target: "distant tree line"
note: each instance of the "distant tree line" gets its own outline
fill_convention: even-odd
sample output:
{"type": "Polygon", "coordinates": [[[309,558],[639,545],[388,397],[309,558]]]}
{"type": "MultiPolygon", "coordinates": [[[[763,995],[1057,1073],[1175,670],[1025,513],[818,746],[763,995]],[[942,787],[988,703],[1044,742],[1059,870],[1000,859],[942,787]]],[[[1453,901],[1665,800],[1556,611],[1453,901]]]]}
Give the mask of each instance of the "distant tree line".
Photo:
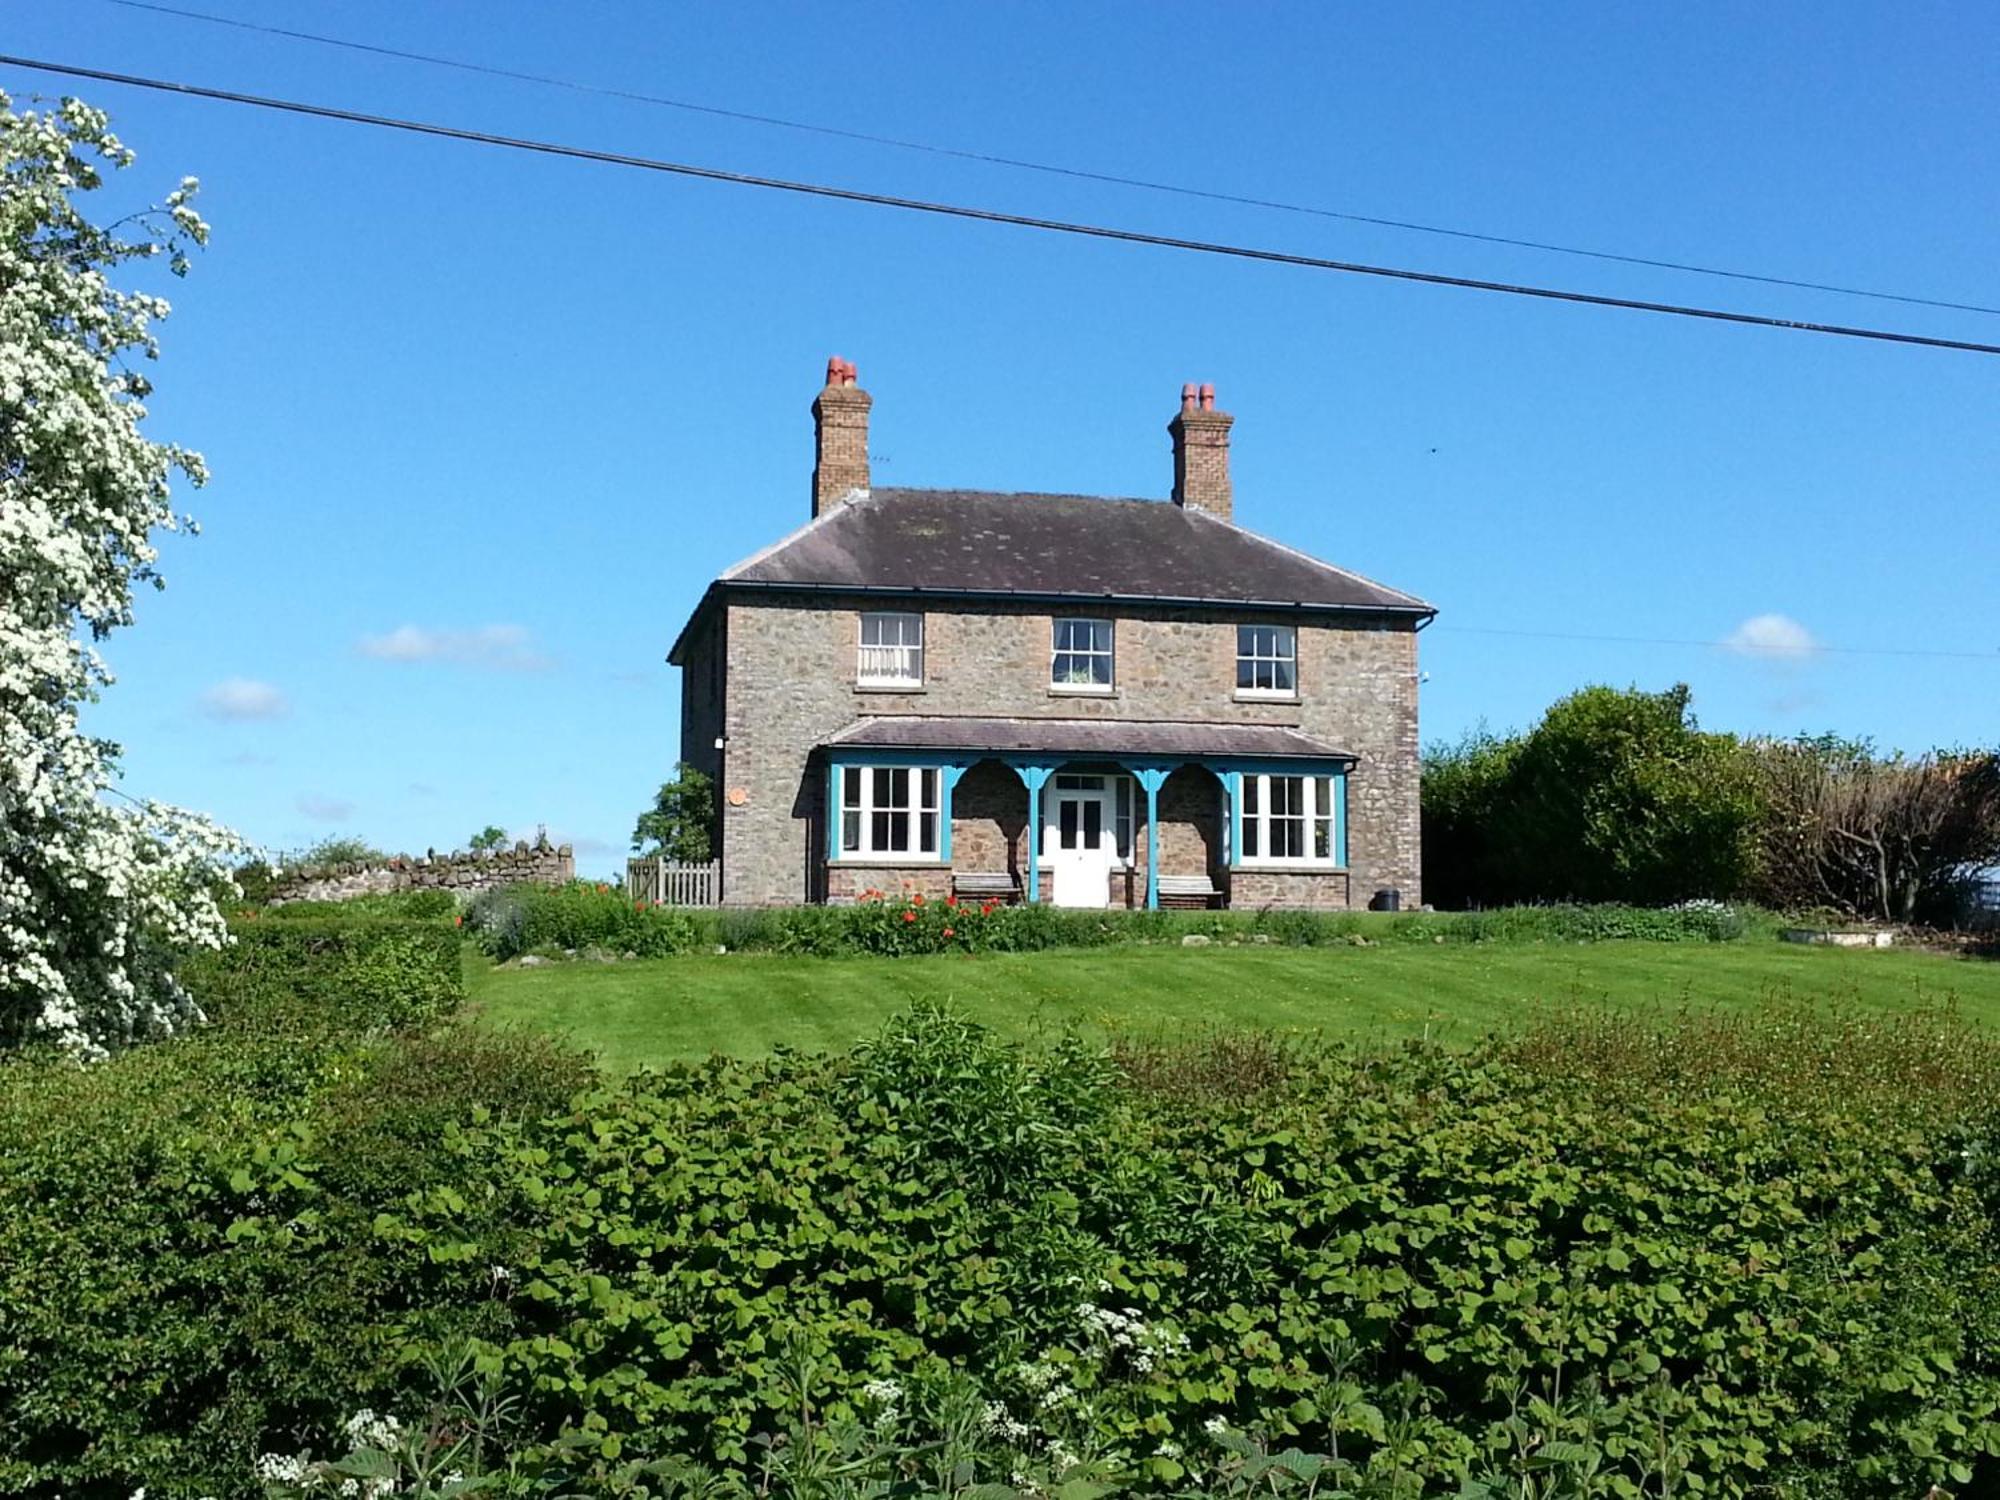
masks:
{"type": "Polygon", "coordinates": [[[1977,879],[2000,861],[2000,756],[1989,750],[1938,750],[1915,756],[1879,752],[1868,742],[1825,736],[1781,740],[1748,738],[1702,730],[1691,713],[1688,687],[1655,693],[1593,685],[1558,701],[1528,732],[1502,736],[1479,731],[1425,752],[1422,802],[1426,892],[1436,905],[1458,907],[1564,900],[1665,904],[1697,898],[1746,899],[1784,909],[1826,908],[1861,919],[1949,926],[1962,920],[1977,879]]]}

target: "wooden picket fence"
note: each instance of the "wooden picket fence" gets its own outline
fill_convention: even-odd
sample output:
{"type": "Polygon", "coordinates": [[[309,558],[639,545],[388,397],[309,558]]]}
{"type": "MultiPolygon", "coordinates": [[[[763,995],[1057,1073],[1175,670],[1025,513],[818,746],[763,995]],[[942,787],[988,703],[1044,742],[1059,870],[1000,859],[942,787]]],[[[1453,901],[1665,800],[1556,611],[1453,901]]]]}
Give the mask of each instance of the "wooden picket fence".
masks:
{"type": "Polygon", "coordinates": [[[656,905],[699,907],[716,906],[720,899],[720,862],[714,860],[699,864],[688,864],[652,857],[628,859],[626,887],[630,899],[656,905]]]}

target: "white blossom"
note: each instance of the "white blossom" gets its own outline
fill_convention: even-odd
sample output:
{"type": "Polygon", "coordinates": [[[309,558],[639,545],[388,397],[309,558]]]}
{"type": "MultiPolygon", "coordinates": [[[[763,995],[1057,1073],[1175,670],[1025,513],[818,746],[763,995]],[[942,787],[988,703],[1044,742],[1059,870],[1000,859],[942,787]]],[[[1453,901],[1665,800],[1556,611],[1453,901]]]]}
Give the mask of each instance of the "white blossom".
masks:
{"type": "Polygon", "coordinates": [[[403,1432],[403,1425],[394,1415],[379,1415],[370,1408],[362,1408],[347,1419],[342,1431],[353,1446],[387,1450],[396,1446],[403,1432]]]}
{"type": "Polygon", "coordinates": [[[132,622],[132,588],[142,581],[159,586],[153,535],[189,524],[170,506],[169,477],[177,470],[198,486],[206,476],[200,455],[141,435],[150,383],[132,361],[157,358],[156,326],[170,311],[164,298],[112,286],[107,271],[165,253],[177,274],[186,268],[185,245],[206,241],[207,229],[190,205],[197,184],[185,179],[157,210],[123,221],[134,239],[92,225],[73,200],[101,186],[100,163],[128,166],[133,156],[108,130],[105,114],[72,98],[51,111],[17,113],[0,93],[0,377],[0,1041],[46,1038],[86,1057],[182,1027],[200,1014],[169,968],[174,952],[228,941],[215,892],[244,843],[203,818],[160,803],[113,806],[117,748],[82,732],[77,716],[113,679],[90,642],[132,622]]]}
{"type": "Polygon", "coordinates": [[[253,1465],[253,1474],[259,1480],[268,1484],[298,1484],[307,1477],[309,1462],[301,1456],[267,1453],[260,1456],[253,1465]]]}

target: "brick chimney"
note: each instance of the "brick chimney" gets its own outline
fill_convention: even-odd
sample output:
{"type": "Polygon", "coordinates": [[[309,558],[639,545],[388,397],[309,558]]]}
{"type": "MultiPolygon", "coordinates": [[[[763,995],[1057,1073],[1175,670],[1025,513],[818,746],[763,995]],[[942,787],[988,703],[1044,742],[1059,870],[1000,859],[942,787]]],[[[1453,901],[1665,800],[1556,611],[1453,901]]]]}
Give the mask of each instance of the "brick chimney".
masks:
{"type": "Polygon", "coordinates": [[[1185,509],[1199,510],[1225,521],[1232,520],[1233,494],[1229,470],[1229,433],[1234,417],[1215,409],[1215,387],[1211,384],[1196,386],[1191,383],[1183,386],[1180,410],[1167,426],[1173,441],[1174,466],[1173,501],[1185,509]]]}
{"type": "Polygon", "coordinates": [[[811,514],[817,519],[849,500],[867,496],[870,486],[868,449],[871,397],[857,385],[855,364],[835,356],[828,361],[826,383],[812,404],[816,435],[811,514]]]}

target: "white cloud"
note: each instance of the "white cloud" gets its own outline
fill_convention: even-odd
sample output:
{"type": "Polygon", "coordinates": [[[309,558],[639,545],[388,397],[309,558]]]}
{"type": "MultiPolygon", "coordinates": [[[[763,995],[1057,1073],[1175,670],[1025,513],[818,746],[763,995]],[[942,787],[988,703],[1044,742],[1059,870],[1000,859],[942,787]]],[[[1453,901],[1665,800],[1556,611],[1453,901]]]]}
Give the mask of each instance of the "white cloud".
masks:
{"type": "Polygon", "coordinates": [[[317,821],[328,822],[346,822],[356,810],[354,802],[315,793],[307,793],[299,796],[296,802],[297,809],[306,816],[317,821]]]}
{"type": "Polygon", "coordinates": [[[357,647],[361,654],[379,660],[406,663],[443,662],[490,670],[524,672],[547,670],[554,660],[533,645],[531,633],[522,625],[492,624],[470,629],[433,629],[406,624],[382,635],[362,637],[357,647]]]}
{"type": "Polygon", "coordinates": [[[230,678],[219,682],[204,691],[199,700],[200,711],[207,717],[224,722],[268,721],[282,718],[290,713],[290,705],[285,695],[272,684],[245,678],[230,678]]]}
{"type": "Polygon", "coordinates": [[[222,758],[220,763],[225,766],[237,768],[264,767],[277,765],[276,756],[247,751],[241,751],[222,758]]]}
{"type": "Polygon", "coordinates": [[[1767,660],[1791,662],[1803,660],[1819,652],[1820,646],[1806,626],[1785,614],[1765,613],[1746,619],[1722,642],[1725,648],[1738,654],[1767,660]]]}

